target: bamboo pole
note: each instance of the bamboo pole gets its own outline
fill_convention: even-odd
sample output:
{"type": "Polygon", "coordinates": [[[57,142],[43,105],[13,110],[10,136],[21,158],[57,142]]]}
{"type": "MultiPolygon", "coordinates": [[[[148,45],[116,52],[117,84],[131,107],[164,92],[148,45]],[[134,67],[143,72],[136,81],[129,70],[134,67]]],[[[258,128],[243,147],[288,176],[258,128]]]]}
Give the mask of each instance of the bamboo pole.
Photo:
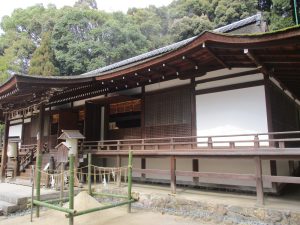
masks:
{"type": "Polygon", "coordinates": [[[131,151],[129,151],[128,166],[128,202],[129,200],[128,207],[128,213],[132,212],[131,211],[131,202],[132,198],[131,194],[132,184],[132,162],[133,152],[131,151]]]}
{"type": "MultiPolygon", "coordinates": [[[[36,161],[37,168],[36,175],[37,173],[36,182],[36,200],[39,201],[40,201],[40,191],[41,175],[41,169],[42,157],[39,153],[37,156],[37,163],[36,161]]],[[[39,217],[40,212],[40,208],[38,204],[36,208],[36,217],[39,217]]]]}
{"type": "Polygon", "coordinates": [[[93,194],[92,192],[93,196],[105,196],[109,197],[122,198],[128,199],[128,196],[124,195],[113,194],[107,193],[101,193],[93,192],[93,194]]]}
{"type": "Polygon", "coordinates": [[[73,214],[69,214],[65,216],[68,218],[70,218],[70,215],[75,216],[73,217],[78,216],[94,212],[103,210],[116,207],[128,204],[130,204],[136,200],[132,199],[131,200],[123,201],[125,202],[115,203],[110,205],[98,207],[89,209],[76,212],[73,214]]]}
{"type": "MultiPolygon", "coordinates": [[[[71,216],[68,218],[72,218],[73,219],[73,215],[76,211],[74,209],[70,209],[62,207],[48,203],[36,200],[33,200],[34,205],[46,207],[52,209],[63,212],[67,213],[71,216]]],[[[73,222],[73,220],[71,221],[73,222]]]]}
{"type": "Polygon", "coordinates": [[[34,221],[33,220],[33,208],[34,192],[34,165],[32,165],[31,168],[31,183],[32,187],[31,198],[31,204],[30,202],[31,208],[31,213],[30,222],[34,221]]]}
{"type": "MultiPolygon", "coordinates": [[[[71,154],[69,158],[69,191],[69,211],[74,211],[74,160],[75,158],[73,154],[71,154]]],[[[74,223],[74,218],[72,213],[68,212],[69,214],[69,225],[73,225],[74,223]]]]}
{"type": "Polygon", "coordinates": [[[88,194],[91,195],[92,195],[91,186],[91,164],[92,158],[91,153],[88,153],[88,194]]]}

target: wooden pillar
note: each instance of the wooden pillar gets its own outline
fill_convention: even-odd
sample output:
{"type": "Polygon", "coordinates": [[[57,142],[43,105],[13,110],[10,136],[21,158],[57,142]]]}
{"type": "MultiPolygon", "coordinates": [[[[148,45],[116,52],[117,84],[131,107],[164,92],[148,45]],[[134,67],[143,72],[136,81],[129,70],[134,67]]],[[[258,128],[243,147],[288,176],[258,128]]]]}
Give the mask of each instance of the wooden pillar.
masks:
{"type": "Polygon", "coordinates": [[[171,190],[172,194],[175,194],[176,192],[176,160],[175,156],[171,156],[170,163],[170,172],[171,182],[170,187],[171,185],[171,190]]]}
{"type": "MultiPolygon", "coordinates": [[[[264,80],[265,94],[266,108],[267,114],[267,118],[268,132],[274,132],[273,126],[272,113],[271,97],[271,93],[270,88],[271,90],[271,84],[269,78],[264,75],[264,80]]],[[[277,174],[277,167],[276,160],[270,160],[270,167],[271,175],[276,176],[277,174]]],[[[272,183],[272,187],[277,193],[278,187],[277,183],[272,183]]],[[[275,147],[275,143],[269,143],[270,145],[270,147],[275,147]]],[[[273,135],[270,135],[269,138],[272,139],[273,139],[273,135]]]]}
{"type": "Polygon", "coordinates": [[[5,172],[7,164],[7,152],[8,144],[9,128],[9,123],[8,116],[6,113],[5,120],[5,125],[4,138],[2,154],[1,161],[1,182],[5,182],[5,172]]]}
{"type": "Polygon", "coordinates": [[[289,160],[288,162],[289,166],[289,172],[290,176],[294,176],[295,174],[295,165],[294,161],[289,160]]]}
{"type": "MultiPolygon", "coordinates": [[[[141,158],[141,169],[146,169],[146,158],[141,158]]],[[[144,180],[146,179],[146,174],[144,173],[141,174],[141,179],[144,180]]]]}
{"type": "MultiPolygon", "coordinates": [[[[142,90],[141,105],[141,134],[143,140],[146,136],[145,129],[145,86],[142,86],[142,90]]],[[[146,158],[141,158],[141,169],[146,169],[146,158]]],[[[141,179],[144,180],[146,179],[146,174],[144,173],[141,174],[141,179]]],[[[141,146],[141,150],[144,150],[145,148],[145,146],[143,145],[141,146]]],[[[141,143],[144,144],[144,139],[141,143]]]]}
{"type": "MultiPolygon", "coordinates": [[[[195,89],[196,87],[195,78],[191,78],[190,92],[191,100],[191,135],[193,136],[197,136],[196,111],[196,100],[195,89]]],[[[197,159],[193,159],[192,162],[193,171],[195,172],[199,172],[199,160],[197,159]]],[[[193,177],[193,182],[196,184],[200,183],[199,182],[199,177],[193,177]]],[[[191,147],[196,148],[197,148],[197,144],[196,144],[191,147]]],[[[196,138],[192,141],[197,142],[197,140],[196,138]]]]}
{"type": "MultiPolygon", "coordinates": [[[[197,159],[193,159],[192,163],[193,171],[194,172],[199,172],[199,160],[197,159]]],[[[193,177],[193,180],[194,184],[198,184],[199,182],[199,177],[193,177]]]]}
{"type": "Polygon", "coordinates": [[[121,156],[119,155],[117,155],[116,160],[116,167],[121,167],[121,156]]]}
{"type": "Polygon", "coordinates": [[[255,167],[256,174],[255,172],[256,180],[256,185],[257,203],[259,205],[263,205],[264,203],[263,183],[262,176],[262,167],[261,160],[259,156],[255,156],[257,157],[254,157],[255,167]]]}

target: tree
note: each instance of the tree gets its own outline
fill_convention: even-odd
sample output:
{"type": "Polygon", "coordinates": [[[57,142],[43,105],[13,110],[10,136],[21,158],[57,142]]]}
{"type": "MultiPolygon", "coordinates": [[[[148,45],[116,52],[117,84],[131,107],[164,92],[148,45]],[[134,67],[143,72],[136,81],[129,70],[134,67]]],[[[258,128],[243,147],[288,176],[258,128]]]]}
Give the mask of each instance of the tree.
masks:
{"type": "Polygon", "coordinates": [[[294,19],[293,0],[290,1],[286,0],[259,0],[258,3],[260,7],[264,10],[264,17],[266,18],[269,25],[269,29],[272,30],[276,30],[295,25],[294,19]]]}
{"type": "Polygon", "coordinates": [[[216,10],[214,10],[215,19],[214,17],[214,22],[217,26],[218,27],[226,25],[245,18],[255,14],[257,11],[257,1],[255,0],[230,0],[232,1],[224,0],[213,0],[212,5],[213,3],[212,7],[216,10]]]}
{"type": "Polygon", "coordinates": [[[179,41],[199,34],[205,30],[211,30],[213,27],[213,23],[206,17],[208,16],[198,16],[194,15],[193,17],[186,17],[186,16],[182,18],[174,20],[174,21],[171,28],[171,32],[174,37],[176,41],[179,41]]]}
{"type": "Polygon", "coordinates": [[[78,0],[74,5],[74,7],[81,7],[85,8],[98,9],[97,7],[97,3],[96,0],[78,0]]]}
{"type": "Polygon", "coordinates": [[[29,73],[31,75],[45,75],[43,76],[59,75],[59,70],[55,65],[56,63],[53,50],[51,48],[51,36],[49,32],[45,32],[47,33],[44,33],[42,38],[41,45],[37,48],[36,49],[33,54],[30,62],[29,73]]]}

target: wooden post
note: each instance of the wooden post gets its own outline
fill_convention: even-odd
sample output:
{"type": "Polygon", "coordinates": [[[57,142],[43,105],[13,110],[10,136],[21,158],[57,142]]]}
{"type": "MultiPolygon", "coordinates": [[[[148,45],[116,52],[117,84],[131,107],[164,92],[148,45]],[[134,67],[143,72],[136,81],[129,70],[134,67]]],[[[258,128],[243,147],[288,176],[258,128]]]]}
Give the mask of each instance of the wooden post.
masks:
{"type": "Polygon", "coordinates": [[[290,160],[288,161],[289,167],[289,174],[292,176],[296,175],[295,174],[295,166],[294,161],[290,160]]]}
{"type": "Polygon", "coordinates": [[[254,140],[254,148],[256,149],[260,147],[260,144],[258,135],[255,135],[254,140]]]}
{"type": "MultiPolygon", "coordinates": [[[[128,164],[128,201],[131,201],[132,199],[132,194],[131,196],[132,188],[132,168],[133,162],[132,164],[133,157],[133,153],[130,149],[129,153],[128,164]]],[[[129,202],[128,205],[128,213],[131,213],[131,202],[129,202]]]]}
{"type": "MultiPolygon", "coordinates": [[[[146,169],[146,158],[141,158],[141,169],[146,169]]],[[[146,174],[145,173],[141,173],[141,179],[144,181],[146,178],[146,174]]]]}
{"type": "MultiPolygon", "coordinates": [[[[199,172],[199,160],[197,159],[193,159],[192,161],[193,171],[195,172],[199,172]]],[[[199,177],[193,177],[193,182],[196,184],[200,183],[199,182],[199,177]]]]}
{"type": "Polygon", "coordinates": [[[61,178],[60,183],[61,181],[60,190],[60,206],[63,206],[63,202],[64,188],[64,162],[62,162],[61,165],[61,178]]]}
{"type": "MultiPolygon", "coordinates": [[[[120,169],[121,169],[121,156],[119,155],[117,155],[116,162],[116,167],[120,169]]],[[[121,184],[122,174],[118,172],[116,176],[117,176],[117,184],[120,188],[121,184]]]]}
{"type": "Polygon", "coordinates": [[[5,174],[7,163],[7,155],[8,141],[9,129],[9,125],[8,114],[6,114],[5,119],[5,127],[4,138],[2,154],[1,159],[1,182],[5,182],[5,178],[6,174],[5,174]]]}
{"type": "Polygon", "coordinates": [[[171,190],[172,194],[175,194],[176,192],[176,160],[175,156],[171,156],[170,163],[170,168],[171,184],[171,190]]]}
{"type": "Polygon", "coordinates": [[[91,184],[91,166],[92,160],[91,153],[88,153],[88,194],[91,195],[92,195],[91,184]]]}
{"type": "Polygon", "coordinates": [[[213,148],[213,144],[212,139],[211,137],[208,137],[208,149],[212,149],[213,148]]]}
{"type": "Polygon", "coordinates": [[[259,156],[255,156],[257,157],[254,157],[255,164],[256,178],[256,186],[257,200],[257,204],[259,205],[263,205],[264,203],[263,183],[262,176],[262,167],[261,160],[259,156]]]}
{"type": "Polygon", "coordinates": [[[33,219],[33,208],[34,192],[34,173],[35,175],[34,170],[34,165],[32,165],[31,168],[31,183],[32,187],[31,196],[31,204],[30,202],[31,208],[31,215],[30,220],[32,223],[33,219]]]}

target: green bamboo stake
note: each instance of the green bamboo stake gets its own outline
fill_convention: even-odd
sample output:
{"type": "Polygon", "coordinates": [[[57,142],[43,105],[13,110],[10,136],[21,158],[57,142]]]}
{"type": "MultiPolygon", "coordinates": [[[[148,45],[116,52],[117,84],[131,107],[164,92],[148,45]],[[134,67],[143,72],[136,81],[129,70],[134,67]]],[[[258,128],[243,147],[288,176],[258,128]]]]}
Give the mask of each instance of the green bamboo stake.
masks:
{"type": "Polygon", "coordinates": [[[91,184],[91,168],[92,158],[91,153],[88,153],[88,194],[91,195],[92,195],[91,184]]]}
{"type": "MultiPolygon", "coordinates": [[[[38,153],[36,164],[37,172],[36,170],[37,175],[36,180],[36,200],[39,201],[40,201],[40,190],[41,174],[41,170],[42,156],[38,153]]],[[[41,206],[37,205],[36,210],[36,217],[39,217],[40,213],[40,207],[41,206]]]]}
{"type": "MultiPolygon", "coordinates": [[[[73,214],[72,214],[75,218],[75,216],[79,216],[94,212],[103,210],[112,208],[128,204],[132,204],[130,203],[137,201],[133,199],[129,201],[127,200],[123,202],[118,203],[114,203],[110,205],[98,207],[85,210],[79,211],[77,211],[73,214]]],[[[66,217],[69,218],[70,216],[70,214],[67,214],[66,217]]]]}
{"type": "Polygon", "coordinates": [[[128,207],[128,213],[131,213],[131,202],[132,198],[131,194],[132,184],[132,164],[133,152],[131,151],[129,151],[128,166],[128,202],[129,200],[128,207]]]}
{"type": "Polygon", "coordinates": [[[93,192],[92,195],[95,196],[104,196],[118,198],[123,198],[128,199],[128,196],[126,195],[122,195],[107,193],[101,193],[93,192]]]}
{"type": "Polygon", "coordinates": [[[33,200],[34,205],[39,206],[41,206],[52,209],[63,212],[68,213],[70,216],[70,218],[72,214],[73,215],[76,211],[73,209],[61,207],[57,205],[52,204],[45,202],[41,201],[33,200]]]}
{"type": "MultiPolygon", "coordinates": [[[[69,191],[69,210],[74,210],[74,162],[75,158],[73,154],[71,154],[69,158],[69,191]]],[[[69,213],[69,225],[73,225],[74,223],[74,217],[72,213],[69,213]]]]}

